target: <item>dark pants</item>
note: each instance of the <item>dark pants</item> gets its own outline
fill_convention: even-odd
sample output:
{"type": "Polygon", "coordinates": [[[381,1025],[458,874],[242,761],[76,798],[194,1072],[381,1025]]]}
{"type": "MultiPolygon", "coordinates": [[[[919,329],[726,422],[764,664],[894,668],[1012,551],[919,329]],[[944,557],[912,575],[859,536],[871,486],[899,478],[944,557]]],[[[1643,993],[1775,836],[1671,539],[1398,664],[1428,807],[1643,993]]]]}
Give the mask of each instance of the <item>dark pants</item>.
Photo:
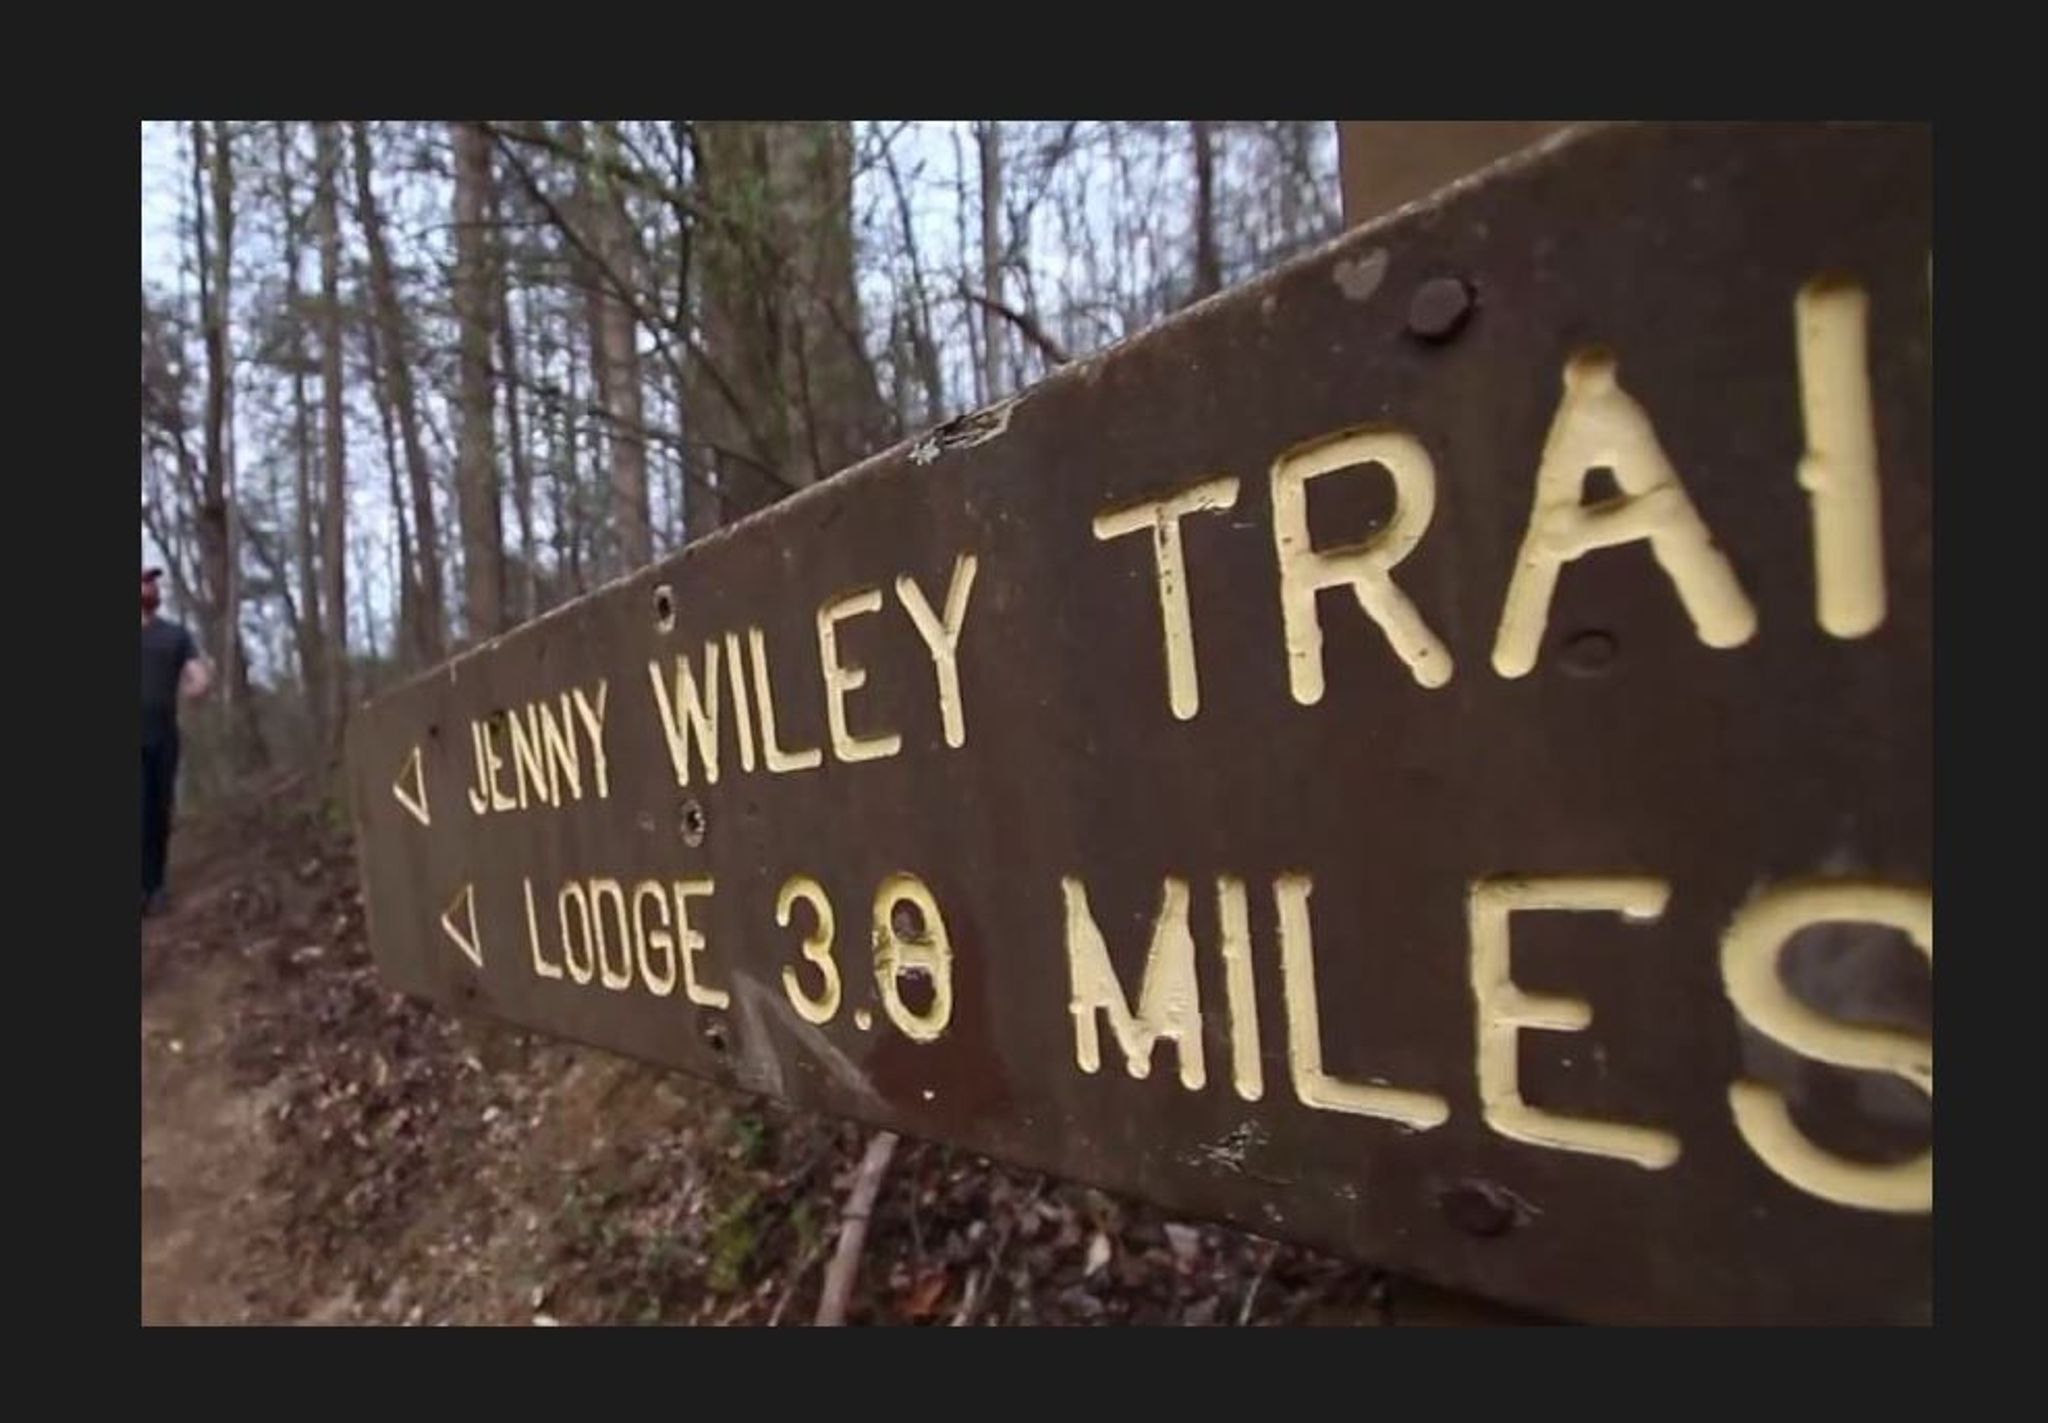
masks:
{"type": "Polygon", "coordinates": [[[174,736],[153,742],[144,742],[142,754],[142,889],[145,897],[160,891],[164,885],[167,847],[171,824],[179,753],[178,739],[174,736]]]}

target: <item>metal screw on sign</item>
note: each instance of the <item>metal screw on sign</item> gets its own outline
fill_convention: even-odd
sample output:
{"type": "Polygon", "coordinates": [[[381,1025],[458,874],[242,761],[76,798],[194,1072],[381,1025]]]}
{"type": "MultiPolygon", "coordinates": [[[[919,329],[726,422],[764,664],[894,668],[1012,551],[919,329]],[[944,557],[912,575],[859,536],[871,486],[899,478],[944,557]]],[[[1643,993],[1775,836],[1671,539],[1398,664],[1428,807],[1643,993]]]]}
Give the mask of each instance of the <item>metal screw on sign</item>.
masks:
{"type": "Polygon", "coordinates": [[[1570,638],[1564,646],[1561,659],[1563,668],[1568,674],[1579,677],[1598,677],[1610,670],[1618,654],[1618,642],[1614,635],[1603,630],[1594,629],[1581,632],[1570,638]]]}
{"type": "Polygon", "coordinates": [[[1421,339],[1433,342],[1446,340],[1455,335],[1469,317],[1473,304],[1473,292],[1468,284],[1456,277],[1438,277],[1423,283],[1411,297],[1407,321],[1408,331],[1421,339]]]}

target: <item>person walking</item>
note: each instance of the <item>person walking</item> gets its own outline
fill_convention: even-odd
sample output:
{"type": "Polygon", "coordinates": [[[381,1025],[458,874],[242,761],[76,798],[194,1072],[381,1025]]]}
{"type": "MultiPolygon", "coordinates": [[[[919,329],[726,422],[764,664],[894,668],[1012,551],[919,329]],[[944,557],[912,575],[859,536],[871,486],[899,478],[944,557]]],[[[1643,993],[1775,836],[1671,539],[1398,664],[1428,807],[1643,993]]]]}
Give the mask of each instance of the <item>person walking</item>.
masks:
{"type": "Polygon", "coordinates": [[[178,708],[181,697],[203,696],[210,683],[210,672],[185,626],[159,615],[161,568],[143,568],[141,578],[142,706],[142,913],[146,917],[163,908],[166,862],[180,749],[178,708]]]}

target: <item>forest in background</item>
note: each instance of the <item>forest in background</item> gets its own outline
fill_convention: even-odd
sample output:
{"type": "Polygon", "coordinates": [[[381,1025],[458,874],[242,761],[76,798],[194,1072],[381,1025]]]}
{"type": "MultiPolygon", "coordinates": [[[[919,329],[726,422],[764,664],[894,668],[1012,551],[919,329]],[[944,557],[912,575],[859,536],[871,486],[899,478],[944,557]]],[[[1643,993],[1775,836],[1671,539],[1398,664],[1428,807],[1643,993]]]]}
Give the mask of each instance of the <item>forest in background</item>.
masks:
{"type": "Polygon", "coordinates": [[[198,789],[337,749],[348,708],[386,684],[550,609],[928,427],[1025,388],[1045,374],[1335,234],[1339,226],[1335,127],[1319,121],[940,121],[164,121],[142,126],[141,528],[143,558],[166,568],[170,613],[189,624],[216,669],[218,694],[190,723],[198,789]]]}

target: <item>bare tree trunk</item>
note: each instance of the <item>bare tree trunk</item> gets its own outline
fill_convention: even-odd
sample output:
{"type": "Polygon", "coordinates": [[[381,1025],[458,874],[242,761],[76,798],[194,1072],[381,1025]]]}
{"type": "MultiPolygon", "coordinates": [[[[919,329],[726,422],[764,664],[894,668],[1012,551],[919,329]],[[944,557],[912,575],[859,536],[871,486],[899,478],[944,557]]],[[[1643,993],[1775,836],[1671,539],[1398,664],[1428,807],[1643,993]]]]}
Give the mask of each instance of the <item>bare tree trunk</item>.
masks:
{"type": "Polygon", "coordinates": [[[852,142],[850,125],[842,122],[716,123],[697,124],[700,205],[711,215],[701,236],[703,341],[751,404],[737,412],[706,392],[692,406],[692,426],[720,449],[721,492],[729,513],[744,513],[791,489],[823,479],[872,449],[889,422],[874,370],[861,341],[852,226],[852,142]],[[741,450],[757,462],[744,474],[745,495],[733,486],[741,450]]]}
{"type": "Polygon", "coordinates": [[[399,599],[397,625],[393,640],[393,660],[403,665],[418,665],[424,655],[421,625],[423,600],[414,563],[400,472],[401,466],[395,415],[384,355],[380,349],[378,323],[373,314],[365,312],[361,325],[384,446],[392,511],[397,533],[395,581],[399,599]]]}
{"type": "Polygon", "coordinates": [[[888,392],[889,404],[899,435],[919,422],[911,406],[915,375],[914,341],[908,331],[915,317],[905,312],[901,292],[892,293],[887,349],[891,376],[888,392]]]}
{"type": "Polygon", "coordinates": [[[211,169],[215,231],[213,297],[207,323],[207,346],[209,373],[208,436],[209,481],[217,487],[222,519],[222,620],[224,625],[221,704],[233,728],[239,732],[246,717],[248,698],[247,671],[241,635],[233,432],[233,378],[227,352],[234,215],[233,173],[224,121],[214,121],[211,169]]]}
{"type": "Polygon", "coordinates": [[[1301,172],[1307,170],[1308,122],[1292,120],[1280,123],[1276,142],[1281,151],[1282,180],[1278,184],[1280,200],[1281,251],[1290,255],[1304,244],[1304,235],[1301,217],[1301,172]]]}
{"type": "Polygon", "coordinates": [[[223,477],[223,429],[225,416],[224,347],[223,316],[215,297],[215,282],[209,243],[209,213],[205,189],[208,143],[204,124],[196,120],[191,123],[193,222],[207,378],[203,423],[203,456],[201,498],[197,511],[200,575],[207,612],[209,653],[216,667],[227,671],[232,653],[231,625],[226,616],[228,547],[226,505],[223,477]]]}
{"type": "Polygon", "coordinates": [[[368,250],[371,294],[381,334],[380,347],[401,434],[412,498],[420,599],[416,633],[419,658],[425,665],[440,661],[445,648],[446,601],[443,589],[442,554],[434,505],[432,472],[427,462],[411,374],[411,352],[371,178],[372,164],[365,125],[360,120],[351,124],[358,216],[368,250]]]}
{"type": "Polygon", "coordinates": [[[1113,168],[1115,185],[1111,208],[1112,213],[1108,292],[1118,312],[1118,337],[1130,335],[1141,322],[1141,315],[1132,300],[1126,275],[1133,243],[1129,213],[1132,203],[1132,188],[1129,164],[1123,139],[1125,125],[1113,123],[1107,126],[1110,162],[1113,168]]]}
{"type": "MultiPolygon", "coordinates": [[[[1032,354],[1037,351],[1039,373],[1053,363],[1046,352],[1046,336],[1032,269],[1030,245],[1033,207],[1043,194],[1042,186],[1039,194],[1029,198],[1021,210],[1013,208],[1007,212],[1009,235],[1004,254],[1004,265],[1014,276],[1027,324],[1013,323],[1019,332],[1037,332],[1035,336],[1011,344],[1011,390],[1023,390],[1034,380],[1032,354]]],[[[1048,171],[1041,171],[1038,182],[1042,185],[1048,181],[1048,171]]]]}
{"type": "MultiPolygon", "coordinates": [[[[688,477],[686,447],[680,440],[668,447],[663,463],[667,517],[663,537],[664,548],[670,551],[681,546],[686,536],[683,524],[686,498],[685,487],[688,477]]],[[[655,387],[669,429],[680,431],[684,423],[680,399],[682,365],[676,364],[677,378],[671,391],[655,387]]]]}
{"type": "MultiPolygon", "coordinates": [[[[603,399],[610,421],[612,512],[623,572],[639,567],[652,560],[651,523],[646,465],[643,400],[637,351],[635,317],[618,293],[606,287],[599,309],[603,399]]],[[[611,272],[628,281],[634,265],[622,196],[607,172],[616,150],[616,135],[610,123],[598,126],[592,170],[593,219],[600,258],[611,272]]]]}
{"type": "MultiPolygon", "coordinates": [[[[583,296],[583,348],[587,353],[595,406],[608,415],[612,409],[604,335],[607,328],[605,279],[585,244],[572,244],[570,267],[572,282],[583,296]]],[[[594,189],[582,122],[570,121],[564,125],[563,148],[576,166],[575,198],[571,207],[577,228],[587,238],[601,226],[596,214],[600,199],[594,189]]],[[[602,470],[607,448],[619,438],[608,419],[590,433],[592,464],[602,470]]],[[[608,554],[593,542],[589,549],[577,544],[577,587],[582,591],[584,555],[603,568],[609,561],[608,554]]],[[[579,536],[583,530],[581,494],[572,496],[579,536]]],[[[572,401],[571,421],[584,421],[583,408],[572,401]]],[[[572,442],[577,431],[572,424],[572,442]]]]}
{"type": "Polygon", "coordinates": [[[492,183],[489,193],[491,218],[496,229],[495,254],[495,290],[501,378],[513,480],[514,503],[519,536],[520,573],[512,620],[522,622],[535,617],[532,475],[522,422],[520,365],[518,357],[518,331],[514,328],[510,295],[512,280],[509,240],[502,225],[498,188],[492,183]]]}
{"type": "Polygon", "coordinates": [[[141,390],[146,432],[157,434],[153,444],[173,457],[171,488],[159,488],[163,468],[154,457],[148,461],[145,499],[140,510],[143,529],[164,553],[174,606],[189,610],[200,626],[201,640],[211,647],[212,632],[202,584],[204,580],[204,554],[194,554],[188,534],[197,533],[196,517],[189,528],[172,516],[180,507],[198,511],[203,503],[203,487],[190,446],[185,397],[188,375],[172,337],[163,332],[145,294],[142,310],[142,355],[141,390]]]}
{"type": "Polygon", "coordinates": [[[316,220],[321,250],[325,508],[322,531],[324,587],[323,610],[327,618],[330,712],[327,722],[330,750],[338,750],[348,708],[347,501],[346,436],[344,425],[343,344],[340,304],[340,250],[337,191],[340,150],[338,127],[332,120],[316,124],[317,167],[316,220]]]}
{"type": "Polygon", "coordinates": [[[397,627],[393,635],[392,661],[403,665],[407,648],[417,646],[422,637],[419,628],[424,616],[421,598],[413,570],[414,558],[394,442],[390,425],[391,419],[387,400],[382,412],[387,453],[388,493],[395,527],[400,596],[397,627]]]}
{"type": "MultiPolygon", "coordinates": [[[[282,607],[282,617],[274,622],[259,616],[256,641],[267,651],[272,665],[280,668],[292,666],[300,651],[297,644],[300,620],[292,587],[292,572],[288,550],[277,549],[259,526],[243,521],[240,529],[247,547],[255,556],[267,576],[282,607]]],[[[280,513],[286,508],[286,477],[277,460],[262,460],[269,509],[280,513]]],[[[301,751],[295,732],[286,732],[286,742],[301,751]]],[[[248,704],[254,708],[253,697],[248,704]]]]}
{"type": "Polygon", "coordinates": [[[327,670],[315,569],[312,474],[313,454],[306,384],[306,346],[304,336],[304,299],[299,280],[300,219],[295,200],[290,168],[291,130],[282,120],[277,125],[280,200],[283,211],[288,323],[292,374],[295,483],[293,554],[299,588],[295,624],[300,674],[316,745],[326,745],[325,721],[329,708],[324,687],[327,670]]]}
{"type": "MultiPolygon", "coordinates": [[[[692,377],[697,361],[675,363],[671,372],[679,426],[689,434],[677,447],[684,489],[683,542],[688,542],[720,527],[724,520],[724,477],[718,457],[693,451],[691,441],[700,437],[696,413],[698,396],[692,377]]],[[[697,260],[697,214],[682,198],[701,205],[703,174],[693,168],[686,172],[686,160],[698,155],[697,126],[675,121],[671,130],[676,152],[673,179],[679,198],[676,204],[678,285],[674,324],[676,331],[702,330],[698,316],[703,275],[697,260]]]]}
{"type": "Polygon", "coordinates": [[[778,358],[780,319],[776,290],[762,269],[767,203],[766,125],[721,121],[695,124],[692,131],[695,195],[708,216],[698,243],[701,342],[729,375],[735,395],[750,406],[743,413],[724,402],[701,367],[690,367],[689,427],[711,452],[705,464],[714,474],[719,492],[696,522],[699,534],[762,507],[770,497],[759,469],[748,467],[733,455],[741,451],[780,475],[788,467],[789,439],[778,358]]]}
{"type": "Polygon", "coordinates": [[[458,493],[463,551],[465,631],[472,642],[492,637],[504,630],[502,535],[495,461],[490,355],[492,298],[489,247],[484,225],[491,174],[489,140],[479,124],[464,122],[451,125],[455,154],[455,305],[460,329],[458,465],[458,493]]]}
{"type": "Polygon", "coordinates": [[[931,309],[909,202],[891,148],[885,145],[882,151],[883,161],[892,186],[912,278],[913,313],[910,325],[910,337],[918,373],[925,392],[924,420],[929,424],[943,420],[946,406],[942,378],[932,326],[931,309]]]}
{"type": "Polygon", "coordinates": [[[956,230],[956,248],[960,255],[960,293],[967,339],[974,405],[981,406],[991,398],[986,381],[986,368],[982,354],[982,321],[977,319],[977,310],[967,296],[965,277],[968,247],[967,214],[969,207],[965,159],[960,140],[960,125],[951,123],[948,127],[954,155],[954,211],[956,230]]]}
{"type": "MultiPolygon", "coordinates": [[[[996,304],[1004,302],[1000,224],[1002,209],[1002,184],[999,122],[991,120],[977,124],[980,176],[980,202],[983,294],[996,304]]],[[[1005,327],[993,307],[982,306],[985,400],[999,399],[1003,389],[1005,327]]]]}
{"type": "MultiPolygon", "coordinates": [[[[678,447],[677,456],[682,465],[684,510],[682,540],[688,542],[720,527],[723,521],[723,501],[717,460],[696,461],[686,442],[678,447]]],[[[694,422],[688,413],[692,408],[693,393],[685,365],[678,364],[674,373],[674,397],[681,426],[694,434],[694,422]]]]}
{"type": "Polygon", "coordinates": [[[768,234],[775,246],[774,269],[791,291],[785,307],[793,326],[786,340],[795,369],[783,387],[798,394],[802,461],[791,473],[791,483],[806,484],[829,477],[879,446],[887,420],[875,371],[862,342],[853,228],[852,125],[842,122],[769,124],[768,153],[771,201],[768,234]]]}
{"type": "Polygon", "coordinates": [[[578,357],[579,344],[574,340],[574,318],[570,316],[571,331],[565,354],[568,368],[568,404],[562,419],[566,458],[561,477],[556,482],[557,495],[556,514],[558,569],[566,569],[571,597],[587,592],[583,538],[579,412],[581,404],[578,357]]]}
{"type": "Polygon", "coordinates": [[[193,121],[195,220],[204,339],[208,374],[204,438],[204,491],[200,514],[200,532],[206,582],[213,611],[213,659],[220,672],[220,706],[236,762],[245,768],[261,764],[266,758],[253,708],[240,621],[233,473],[227,438],[232,416],[232,375],[228,364],[227,335],[233,231],[233,169],[224,122],[215,121],[210,146],[204,124],[193,121]],[[203,172],[210,169],[214,242],[209,255],[203,172]]]}
{"type": "MultiPolygon", "coordinates": [[[[571,423],[564,402],[574,400],[573,389],[565,396],[554,384],[555,310],[545,302],[528,323],[535,336],[538,376],[554,394],[540,407],[541,435],[545,448],[546,496],[549,513],[553,565],[543,594],[537,571],[533,574],[536,590],[535,615],[563,599],[567,586],[567,527],[564,491],[573,474],[569,443],[563,438],[571,423]]],[[[564,354],[573,381],[573,343],[564,354]]],[[[537,548],[531,554],[537,566],[539,556],[537,548]]]]}
{"type": "Polygon", "coordinates": [[[1211,122],[1198,120],[1191,123],[1196,177],[1196,201],[1194,214],[1195,268],[1194,298],[1198,300],[1221,291],[1222,279],[1216,239],[1214,145],[1211,122]]]}
{"type": "Polygon", "coordinates": [[[375,667],[378,657],[377,629],[369,593],[369,578],[366,571],[372,566],[368,542],[359,524],[353,541],[356,566],[365,573],[357,582],[362,629],[361,645],[368,664],[364,678],[366,685],[360,690],[363,696],[373,695],[377,688],[378,674],[375,667]]]}

